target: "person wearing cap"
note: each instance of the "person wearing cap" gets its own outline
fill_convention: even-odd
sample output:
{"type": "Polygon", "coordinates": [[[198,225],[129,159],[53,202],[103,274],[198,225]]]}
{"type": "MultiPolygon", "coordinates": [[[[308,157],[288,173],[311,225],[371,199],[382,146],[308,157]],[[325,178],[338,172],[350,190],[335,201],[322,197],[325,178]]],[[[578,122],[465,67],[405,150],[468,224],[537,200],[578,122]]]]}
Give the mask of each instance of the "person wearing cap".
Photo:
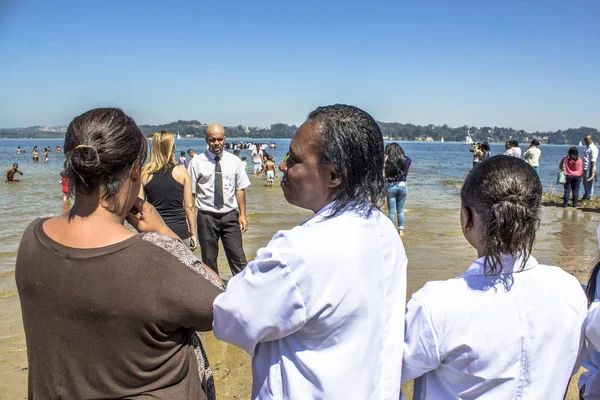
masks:
{"type": "Polygon", "coordinates": [[[192,185],[192,191],[195,196],[195,205],[198,210],[197,217],[198,239],[201,250],[202,261],[218,274],[217,258],[219,249],[218,242],[220,238],[233,276],[240,272],[247,264],[242,243],[242,233],[246,232],[248,228],[246,213],[246,198],[245,189],[250,186],[250,182],[239,158],[228,152],[224,151],[226,137],[222,125],[213,124],[207,127],[205,138],[209,148],[203,153],[194,155],[189,163],[188,170],[192,185]]]}

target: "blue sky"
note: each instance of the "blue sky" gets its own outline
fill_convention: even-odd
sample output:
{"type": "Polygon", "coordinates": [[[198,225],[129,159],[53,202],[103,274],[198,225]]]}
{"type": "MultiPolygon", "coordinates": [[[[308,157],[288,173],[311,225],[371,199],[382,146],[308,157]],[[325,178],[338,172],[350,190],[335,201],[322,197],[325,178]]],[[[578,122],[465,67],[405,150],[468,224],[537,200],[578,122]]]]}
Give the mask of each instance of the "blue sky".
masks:
{"type": "Polygon", "coordinates": [[[52,1],[0,0],[0,127],[66,124],[75,116],[96,106],[119,106],[141,124],[153,124],[188,118],[231,125],[267,126],[275,122],[300,123],[314,107],[338,102],[359,106],[371,113],[377,120],[421,124],[510,126],[528,130],[552,130],[583,126],[600,127],[600,1],[592,1],[286,1],[176,1],[108,0],[52,1]]]}

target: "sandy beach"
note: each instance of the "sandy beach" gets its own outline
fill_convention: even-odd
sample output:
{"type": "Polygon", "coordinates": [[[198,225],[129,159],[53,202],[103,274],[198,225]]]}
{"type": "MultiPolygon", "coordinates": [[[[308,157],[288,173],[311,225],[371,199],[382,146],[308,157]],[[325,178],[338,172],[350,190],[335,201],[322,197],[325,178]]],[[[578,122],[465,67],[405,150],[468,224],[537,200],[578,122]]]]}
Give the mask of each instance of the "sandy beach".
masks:
{"type": "MultiPolygon", "coordinates": [[[[408,292],[409,296],[423,286],[427,281],[445,279],[456,276],[463,272],[476,257],[476,253],[462,236],[459,224],[459,206],[458,187],[442,192],[434,192],[426,187],[413,188],[409,187],[409,193],[406,208],[406,234],[403,239],[408,257],[408,292]]],[[[534,256],[542,263],[560,266],[583,282],[587,280],[589,268],[598,253],[596,228],[600,223],[600,213],[594,210],[585,211],[546,206],[534,249],[534,256]]],[[[245,249],[249,260],[253,258],[258,248],[263,247],[277,230],[290,228],[311,217],[311,213],[286,204],[278,187],[266,188],[263,179],[251,177],[253,184],[248,190],[248,204],[250,229],[244,236],[245,249]]],[[[3,295],[1,312],[3,323],[0,339],[0,399],[25,399],[27,394],[27,363],[25,343],[18,298],[14,291],[3,295]]],[[[215,339],[211,332],[200,334],[215,374],[218,396],[222,399],[242,399],[249,398],[251,387],[251,359],[244,351],[215,339]]],[[[227,280],[231,275],[222,251],[218,259],[221,275],[227,280]]],[[[568,399],[577,399],[573,380],[568,399]]],[[[14,272],[3,272],[5,278],[14,279],[14,272]]],[[[409,383],[407,393],[411,393],[409,383]]]]}

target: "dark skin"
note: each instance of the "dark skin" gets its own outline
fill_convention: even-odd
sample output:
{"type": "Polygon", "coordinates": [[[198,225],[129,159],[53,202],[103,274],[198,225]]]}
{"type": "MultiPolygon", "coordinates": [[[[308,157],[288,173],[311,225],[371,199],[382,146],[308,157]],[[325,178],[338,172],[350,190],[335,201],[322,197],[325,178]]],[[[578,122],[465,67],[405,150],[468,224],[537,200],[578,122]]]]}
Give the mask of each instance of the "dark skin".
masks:
{"type": "Polygon", "coordinates": [[[15,165],[5,173],[5,182],[13,181],[14,182],[19,182],[19,179],[14,176],[17,174],[23,175],[22,171],[18,170],[18,165],[15,164],[15,165]]]}

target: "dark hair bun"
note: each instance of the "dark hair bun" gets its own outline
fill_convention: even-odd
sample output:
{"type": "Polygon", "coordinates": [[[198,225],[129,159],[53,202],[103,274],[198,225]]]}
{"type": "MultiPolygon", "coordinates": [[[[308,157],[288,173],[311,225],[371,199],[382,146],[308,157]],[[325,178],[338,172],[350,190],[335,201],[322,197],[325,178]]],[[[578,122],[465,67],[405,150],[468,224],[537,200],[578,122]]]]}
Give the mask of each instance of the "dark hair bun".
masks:
{"type": "Polygon", "coordinates": [[[100,191],[106,200],[117,194],[123,181],[127,179],[129,170],[135,165],[141,166],[145,159],[147,151],[147,144],[146,140],[134,121],[119,109],[111,108],[99,108],[87,112],[75,118],[68,127],[65,139],[65,173],[75,189],[75,195],[80,194],[88,195],[100,191]]]}

